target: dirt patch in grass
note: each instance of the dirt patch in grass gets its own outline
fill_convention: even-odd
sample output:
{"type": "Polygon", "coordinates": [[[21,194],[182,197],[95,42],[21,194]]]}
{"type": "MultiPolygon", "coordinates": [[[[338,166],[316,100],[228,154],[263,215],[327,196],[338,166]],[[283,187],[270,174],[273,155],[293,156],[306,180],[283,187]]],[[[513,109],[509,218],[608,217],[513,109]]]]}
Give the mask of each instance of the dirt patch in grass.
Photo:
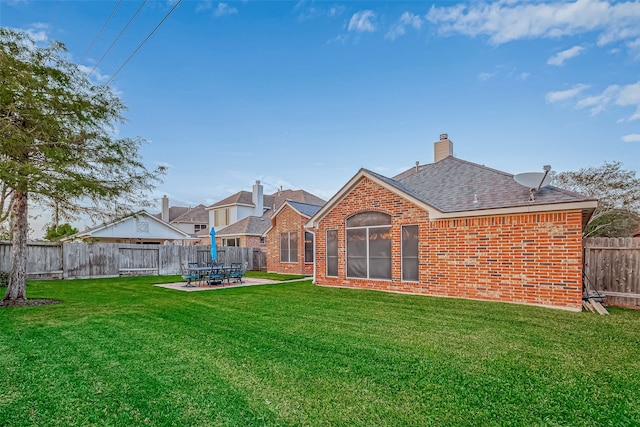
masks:
{"type": "Polygon", "coordinates": [[[46,305],[59,304],[60,302],[59,300],[47,299],[20,299],[16,300],[0,300],[0,308],[7,307],[14,307],[37,306],[42,306],[46,305]]]}

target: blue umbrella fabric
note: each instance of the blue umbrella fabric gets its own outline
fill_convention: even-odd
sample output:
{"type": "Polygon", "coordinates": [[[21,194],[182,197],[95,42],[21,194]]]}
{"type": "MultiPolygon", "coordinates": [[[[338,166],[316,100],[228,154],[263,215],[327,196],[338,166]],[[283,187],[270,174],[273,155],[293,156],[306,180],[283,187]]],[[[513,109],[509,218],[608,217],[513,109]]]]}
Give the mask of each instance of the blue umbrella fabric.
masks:
{"type": "Polygon", "coordinates": [[[211,243],[211,254],[212,260],[213,262],[217,261],[217,254],[216,239],[216,235],[215,228],[211,227],[210,231],[211,243]]]}

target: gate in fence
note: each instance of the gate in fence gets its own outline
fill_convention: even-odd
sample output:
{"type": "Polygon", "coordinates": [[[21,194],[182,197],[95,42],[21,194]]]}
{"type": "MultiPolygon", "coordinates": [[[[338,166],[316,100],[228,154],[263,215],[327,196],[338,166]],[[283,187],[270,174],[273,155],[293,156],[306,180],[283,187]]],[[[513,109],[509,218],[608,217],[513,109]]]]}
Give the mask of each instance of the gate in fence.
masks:
{"type": "Polygon", "coordinates": [[[606,302],[611,305],[640,307],[640,238],[632,238],[588,238],[583,240],[584,256],[584,282],[587,289],[597,291],[601,294],[606,296],[606,302]]]}

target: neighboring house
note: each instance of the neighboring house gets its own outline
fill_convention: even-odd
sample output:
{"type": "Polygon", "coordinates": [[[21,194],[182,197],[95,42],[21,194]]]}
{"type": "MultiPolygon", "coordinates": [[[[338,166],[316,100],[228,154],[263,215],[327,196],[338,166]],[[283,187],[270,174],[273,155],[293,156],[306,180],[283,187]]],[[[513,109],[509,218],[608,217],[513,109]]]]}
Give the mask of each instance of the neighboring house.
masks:
{"type": "Polygon", "coordinates": [[[98,241],[102,243],[122,243],[145,244],[174,244],[187,245],[194,239],[191,235],[164,221],[142,210],[110,223],[103,224],[72,235],[61,240],[66,241],[74,241],[81,240],[98,241]]]}
{"type": "Polygon", "coordinates": [[[320,285],[360,288],[440,296],[499,301],[554,307],[579,311],[582,303],[582,231],[597,205],[597,201],[575,193],[545,185],[537,191],[516,183],[513,175],[453,157],[453,144],[444,133],[434,147],[435,163],[416,166],[391,179],[363,168],[309,220],[306,227],[316,235],[315,282],[320,285]]]}
{"type": "Polygon", "coordinates": [[[270,219],[264,217],[250,216],[242,219],[222,229],[216,233],[216,240],[220,246],[247,247],[265,247],[265,239],[263,235],[270,225],[270,219]]]}
{"type": "Polygon", "coordinates": [[[278,210],[286,200],[304,203],[319,205],[325,204],[324,200],[304,190],[280,190],[270,195],[265,195],[260,181],[256,181],[251,192],[241,191],[213,204],[206,208],[209,213],[209,221],[214,227],[216,231],[216,238],[218,246],[234,246],[266,248],[266,243],[264,234],[271,225],[271,218],[274,212],[278,210]]]}
{"type": "Polygon", "coordinates": [[[165,195],[162,199],[162,211],[154,216],[183,231],[196,239],[192,239],[192,244],[208,244],[209,240],[202,242],[202,236],[204,232],[205,239],[209,239],[209,215],[206,209],[205,205],[201,204],[195,207],[169,206],[169,198],[165,195]]]}
{"type": "Polygon", "coordinates": [[[320,210],[321,206],[287,200],[283,203],[277,211],[273,213],[271,220],[271,227],[265,232],[267,247],[267,271],[288,274],[313,274],[314,250],[315,243],[313,234],[305,229],[305,225],[310,218],[320,210]]]}

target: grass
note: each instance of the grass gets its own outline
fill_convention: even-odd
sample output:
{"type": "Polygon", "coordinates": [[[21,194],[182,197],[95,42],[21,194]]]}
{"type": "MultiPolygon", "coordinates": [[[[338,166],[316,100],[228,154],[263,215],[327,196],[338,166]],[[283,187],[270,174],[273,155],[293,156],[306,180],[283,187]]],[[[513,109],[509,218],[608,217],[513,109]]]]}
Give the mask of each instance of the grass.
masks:
{"type": "Polygon", "coordinates": [[[307,275],[297,275],[287,274],[273,273],[261,271],[246,271],[246,277],[265,279],[271,280],[282,281],[288,281],[302,279],[311,277],[307,275]]]}
{"type": "Polygon", "coordinates": [[[155,287],[151,283],[176,281],[174,276],[30,282],[27,297],[60,299],[62,304],[39,307],[0,308],[0,425],[23,426],[407,426],[513,425],[604,426],[640,425],[640,311],[611,308],[609,316],[495,303],[318,287],[308,281],[190,293],[155,287]]]}

